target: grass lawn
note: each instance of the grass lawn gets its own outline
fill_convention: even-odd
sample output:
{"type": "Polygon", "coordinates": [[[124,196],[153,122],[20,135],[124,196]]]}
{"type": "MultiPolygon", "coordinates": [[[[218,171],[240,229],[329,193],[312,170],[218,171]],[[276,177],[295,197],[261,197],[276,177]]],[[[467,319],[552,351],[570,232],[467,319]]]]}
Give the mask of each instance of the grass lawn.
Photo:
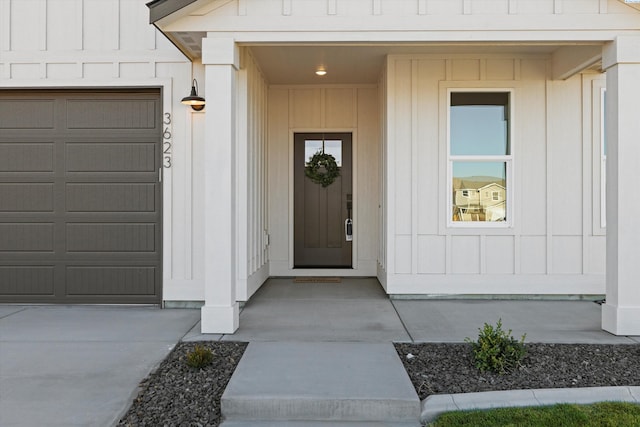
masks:
{"type": "Polygon", "coordinates": [[[527,427],[531,426],[576,427],[594,426],[603,427],[607,426],[614,427],[640,427],[640,405],[632,403],[612,402],[604,402],[588,405],[562,404],[543,407],[504,408],[482,411],[460,411],[445,413],[428,426],[441,427],[474,426],[508,426],[527,427]]]}

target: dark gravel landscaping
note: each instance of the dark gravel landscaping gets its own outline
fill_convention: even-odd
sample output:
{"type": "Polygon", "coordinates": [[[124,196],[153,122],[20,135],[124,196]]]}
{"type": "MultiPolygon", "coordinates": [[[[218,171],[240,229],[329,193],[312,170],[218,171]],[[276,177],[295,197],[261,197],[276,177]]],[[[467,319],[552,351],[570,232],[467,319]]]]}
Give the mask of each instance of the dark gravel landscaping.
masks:
{"type": "MultiPolygon", "coordinates": [[[[457,393],[515,389],[640,385],[640,344],[620,345],[563,344],[525,344],[527,353],[522,366],[513,373],[502,375],[479,372],[473,365],[471,344],[428,343],[424,344],[394,344],[421,399],[433,394],[457,393]]],[[[198,344],[210,348],[215,354],[213,364],[201,370],[188,367],[185,362],[185,355],[195,347],[196,343],[180,343],[161,364],[157,370],[141,383],[141,390],[127,413],[120,422],[118,426],[218,426],[220,422],[220,398],[246,347],[247,343],[221,342],[203,342],[198,344]]]]}
{"type": "Polygon", "coordinates": [[[421,399],[433,394],[441,394],[520,389],[554,388],[640,385],[640,345],[544,344],[527,343],[525,346],[527,353],[520,368],[509,374],[501,375],[487,372],[481,373],[474,367],[471,344],[396,344],[396,348],[421,399]]]}
{"type": "Polygon", "coordinates": [[[141,383],[141,390],[126,414],[117,426],[179,426],[183,427],[218,426],[220,422],[220,399],[225,388],[246,348],[247,343],[224,342],[204,342],[200,343],[179,343],[161,364],[158,369],[141,383]],[[211,349],[214,354],[213,363],[202,369],[190,368],[185,362],[186,354],[194,348],[196,344],[211,349]]]}

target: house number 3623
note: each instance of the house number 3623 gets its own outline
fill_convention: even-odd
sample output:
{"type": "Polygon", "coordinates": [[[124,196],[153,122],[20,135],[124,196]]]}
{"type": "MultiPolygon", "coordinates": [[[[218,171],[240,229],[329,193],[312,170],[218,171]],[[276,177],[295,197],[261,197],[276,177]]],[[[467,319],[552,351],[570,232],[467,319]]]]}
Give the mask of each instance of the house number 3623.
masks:
{"type": "Polygon", "coordinates": [[[170,131],[171,119],[171,113],[164,113],[163,126],[164,127],[162,135],[163,141],[163,167],[168,168],[172,168],[172,141],[171,139],[172,135],[170,131]]]}

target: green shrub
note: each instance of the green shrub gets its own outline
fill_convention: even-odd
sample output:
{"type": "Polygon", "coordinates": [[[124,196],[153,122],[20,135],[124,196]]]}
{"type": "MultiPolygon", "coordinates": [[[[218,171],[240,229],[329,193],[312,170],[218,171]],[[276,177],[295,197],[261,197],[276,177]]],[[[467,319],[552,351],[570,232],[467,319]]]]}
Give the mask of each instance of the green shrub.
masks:
{"type": "Polygon", "coordinates": [[[187,352],[186,357],[186,364],[191,367],[200,369],[208,365],[212,362],[213,358],[213,352],[209,348],[198,345],[191,351],[187,352]]]}
{"type": "Polygon", "coordinates": [[[503,374],[511,372],[519,366],[526,353],[524,342],[526,334],[523,335],[519,341],[515,339],[511,336],[511,329],[507,332],[502,329],[502,323],[500,318],[495,328],[491,325],[485,323],[482,329],[479,328],[479,334],[477,342],[473,342],[467,337],[465,341],[471,343],[476,367],[482,372],[489,371],[503,374]]]}

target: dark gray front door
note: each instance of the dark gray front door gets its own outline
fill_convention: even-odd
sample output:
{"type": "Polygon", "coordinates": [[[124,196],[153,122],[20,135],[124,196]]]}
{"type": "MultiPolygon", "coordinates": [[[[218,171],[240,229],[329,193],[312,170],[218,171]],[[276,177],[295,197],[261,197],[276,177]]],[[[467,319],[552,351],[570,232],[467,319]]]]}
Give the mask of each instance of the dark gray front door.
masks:
{"type": "Polygon", "coordinates": [[[162,116],[159,90],[117,91],[9,91],[0,91],[0,302],[85,303],[159,303],[161,298],[161,188],[158,178],[161,150],[162,116]]]}
{"type": "Polygon", "coordinates": [[[296,133],[294,139],[294,268],[352,268],[352,242],[347,236],[344,223],[352,217],[352,137],[350,133],[296,133]],[[339,167],[340,175],[329,185],[325,187],[313,181],[305,175],[305,168],[312,155],[319,151],[333,155],[339,167]]]}

